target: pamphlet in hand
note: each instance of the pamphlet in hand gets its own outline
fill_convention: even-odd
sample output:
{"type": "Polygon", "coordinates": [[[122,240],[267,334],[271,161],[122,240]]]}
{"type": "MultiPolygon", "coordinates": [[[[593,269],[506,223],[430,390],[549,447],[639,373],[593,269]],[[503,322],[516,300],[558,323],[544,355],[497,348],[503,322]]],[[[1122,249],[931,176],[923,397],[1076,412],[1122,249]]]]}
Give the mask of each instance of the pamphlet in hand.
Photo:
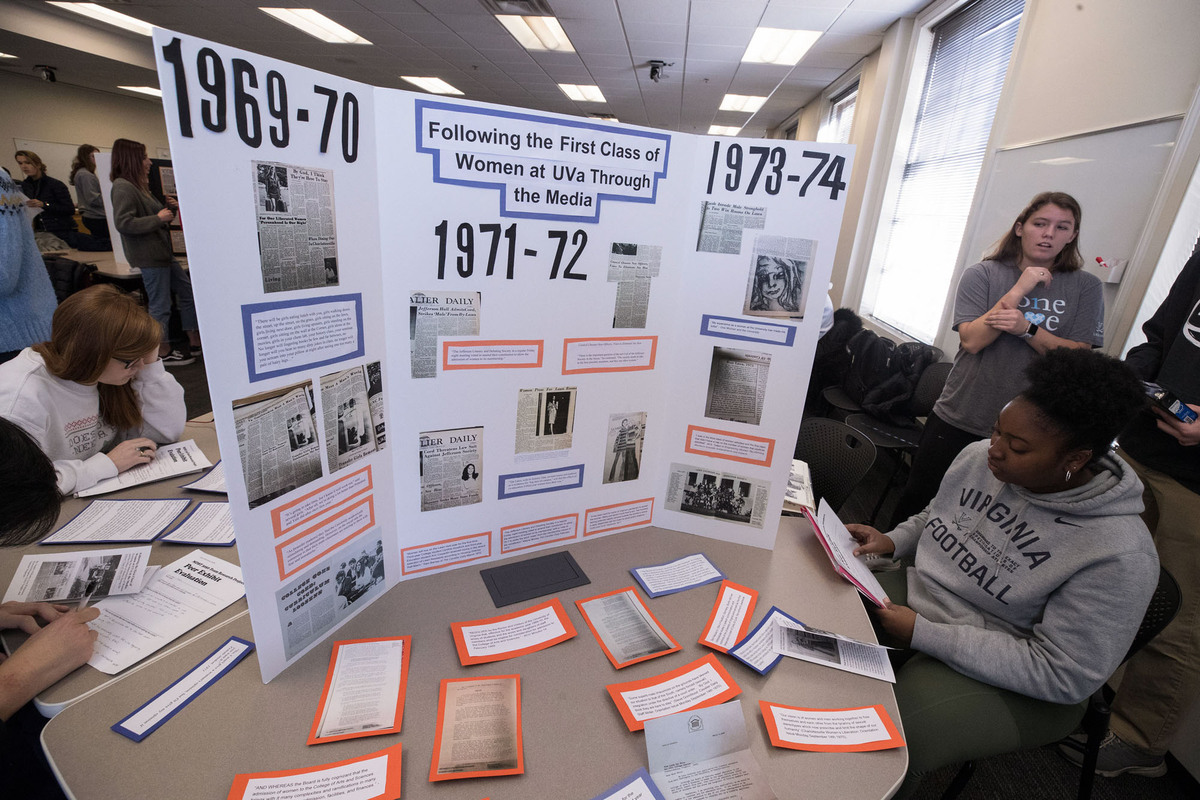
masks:
{"type": "Polygon", "coordinates": [[[43,555],[24,555],[3,598],[3,602],[15,601],[30,602],[65,602],[84,601],[111,596],[136,593],[142,589],[151,549],[149,545],[140,547],[52,553],[43,555]]]}
{"type": "Polygon", "coordinates": [[[852,553],[858,545],[844,525],[822,497],[819,505],[816,518],[805,508],[804,513],[812,525],[819,540],[834,566],[835,570],[849,581],[866,597],[881,608],[885,607],[886,593],[866,564],[852,553]]]}
{"type": "Polygon", "coordinates": [[[162,445],[157,448],[154,459],[150,463],[132,468],[114,477],[103,480],[88,489],[76,493],[76,497],[86,497],[104,494],[139,485],[199,471],[212,465],[210,461],[192,439],[177,443],[162,445]]]}
{"type": "Polygon", "coordinates": [[[895,683],[895,676],[887,652],[888,648],[876,644],[859,641],[848,637],[811,627],[791,618],[780,617],[775,619],[774,636],[774,648],[777,653],[801,660],[889,682],[895,683]]]}
{"type": "Polygon", "coordinates": [[[793,458],[785,494],[784,510],[797,516],[806,509],[815,511],[817,507],[812,486],[810,469],[807,463],[798,459],[793,458]]]}

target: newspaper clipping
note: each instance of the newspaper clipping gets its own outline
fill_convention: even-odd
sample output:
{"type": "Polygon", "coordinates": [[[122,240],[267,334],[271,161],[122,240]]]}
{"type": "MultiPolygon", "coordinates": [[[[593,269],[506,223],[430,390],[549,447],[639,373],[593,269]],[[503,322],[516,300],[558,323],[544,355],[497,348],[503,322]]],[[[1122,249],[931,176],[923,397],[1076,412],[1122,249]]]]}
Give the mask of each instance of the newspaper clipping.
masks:
{"type": "Polygon", "coordinates": [[[652,278],[659,276],[662,246],[616,242],[612,244],[606,281],[618,283],[612,328],[645,328],[646,324],[652,278]]]}
{"type": "Polygon", "coordinates": [[[770,484],[733,474],[716,472],[681,464],[672,464],[667,487],[666,507],[672,510],[712,517],[762,528],[764,515],[769,498],[770,484]]]}
{"type": "Polygon", "coordinates": [[[333,171],[268,162],[253,162],[257,225],[264,293],[339,285],[334,213],[333,171]]]}
{"type": "Polygon", "coordinates": [[[708,384],[705,417],[756,425],[760,423],[771,357],[768,353],[748,351],[732,348],[714,347],[708,384]]]}
{"type": "Polygon", "coordinates": [[[254,508],[322,476],[318,438],[315,433],[314,404],[311,385],[305,383],[234,402],[234,416],[239,451],[246,487],[249,507],[254,508]]]}
{"type": "Polygon", "coordinates": [[[426,511],[467,505],[482,502],[482,471],[483,426],[420,433],[420,448],[421,510],[426,511]]]}
{"type": "Polygon", "coordinates": [[[610,415],[607,436],[607,446],[605,458],[603,484],[635,480],[639,477],[643,442],[645,433],[646,411],[610,415]]]}
{"type": "Polygon", "coordinates": [[[743,313],[756,316],[802,318],[807,295],[809,269],[816,243],[812,240],[763,235],[756,239],[751,264],[743,313]]]}
{"type": "Polygon", "coordinates": [[[701,219],[696,251],[727,254],[740,254],[744,229],[763,229],[765,225],[766,207],[751,207],[715,201],[703,201],[701,219]]]}
{"type": "Polygon", "coordinates": [[[566,450],[571,448],[577,387],[555,387],[557,388],[519,389],[516,431],[516,454],[566,450]]]}
{"type": "Polygon", "coordinates": [[[332,473],[384,447],[384,408],[380,362],[367,364],[321,377],[321,394],[328,464],[332,473]]]}
{"type": "Polygon", "coordinates": [[[479,315],[481,296],[479,292],[417,292],[410,295],[409,323],[412,378],[436,377],[439,357],[438,347],[439,337],[479,336],[479,315]]]}

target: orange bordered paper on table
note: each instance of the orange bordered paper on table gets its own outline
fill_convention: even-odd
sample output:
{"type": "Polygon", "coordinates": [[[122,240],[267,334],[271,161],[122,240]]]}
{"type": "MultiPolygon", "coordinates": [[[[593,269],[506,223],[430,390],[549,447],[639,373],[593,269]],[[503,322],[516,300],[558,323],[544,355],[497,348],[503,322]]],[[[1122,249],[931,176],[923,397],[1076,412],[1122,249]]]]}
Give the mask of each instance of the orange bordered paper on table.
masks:
{"type": "Polygon", "coordinates": [[[840,709],[820,709],[792,707],[760,700],[760,707],[772,744],[777,747],[798,750],[824,752],[859,752],[890,749],[904,746],[905,742],[882,705],[840,709]]]}
{"type": "Polygon", "coordinates": [[[635,587],[631,586],[575,602],[608,659],[617,669],[681,650],[679,643],[666,631],[641,599],[635,587]]]}
{"type": "Polygon", "coordinates": [[[411,644],[411,636],[401,636],[342,641],[335,643],[316,715],[306,744],[311,745],[361,737],[399,732],[402,724],[411,644]]]}
{"type": "Polygon", "coordinates": [[[520,675],[503,675],[480,678],[443,679],[440,685],[437,724],[429,778],[430,782],[455,779],[515,775],[524,773],[523,756],[520,675]]]}
{"type": "Polygon", "coordinates": [[[739,695],[742,690],[712,653],[684,666],[661,675],[630,682],[610,685],[606,687],[630,731],[642,730],[647,720],[683,711],[721,704],[739,695]]]}
{"type": "Polygon", "coordinates": [[[505,660],[548,648],[576,636],[576,632],[560,601],[556,598],[531,608],[492,618],[467,622],[452,623],[451,627],[460,662],[463,666],[505,660]]]}
{"type": "Polygon", "coordinates": [[[757,591],[740,585],[726,579],[720,585],[717,598],[698,643],[721,652],[726,653],[746,636],[758,597],[757,591]]]}
{"type": "Polygon", "coordinates": [[[253,796],[268,796],[286,800],[294,797],[337,796],[343,793],[367,800],[398,800],[401,796],[401,742],[391,747],[362,756],[324,765],[294,769],[236,775],[227,800],[241,800],[253,796]]]}

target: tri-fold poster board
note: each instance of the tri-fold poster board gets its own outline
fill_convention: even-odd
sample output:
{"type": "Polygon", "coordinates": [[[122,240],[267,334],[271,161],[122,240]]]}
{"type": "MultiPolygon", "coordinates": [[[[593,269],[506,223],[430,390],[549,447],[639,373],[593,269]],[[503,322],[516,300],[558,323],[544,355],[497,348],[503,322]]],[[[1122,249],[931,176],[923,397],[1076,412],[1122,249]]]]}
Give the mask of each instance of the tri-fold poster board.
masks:
{"type": "Polygon", "coordinates": [[[774,544],[852,167],[852,146],[691,135],[370,86],[160,29],[154,37],[216,424],[262,674],[267,681],[397,581],[652,525],[768,548],[774,544]]]}

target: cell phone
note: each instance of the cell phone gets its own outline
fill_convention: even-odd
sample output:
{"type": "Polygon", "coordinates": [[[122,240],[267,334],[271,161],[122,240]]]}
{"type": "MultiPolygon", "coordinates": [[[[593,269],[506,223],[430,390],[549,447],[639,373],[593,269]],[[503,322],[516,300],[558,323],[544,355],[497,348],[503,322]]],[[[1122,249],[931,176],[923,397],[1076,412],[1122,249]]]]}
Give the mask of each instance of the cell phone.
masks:
{"type": "Polygon", "coordinates": [[[1158,384],[1151,382],[1142,382],[1146,393],[1155,405],[1171,414],[1185,424],[1190,424],[1196,421],[1198,414],[1171,392],[1158,384]]]}

